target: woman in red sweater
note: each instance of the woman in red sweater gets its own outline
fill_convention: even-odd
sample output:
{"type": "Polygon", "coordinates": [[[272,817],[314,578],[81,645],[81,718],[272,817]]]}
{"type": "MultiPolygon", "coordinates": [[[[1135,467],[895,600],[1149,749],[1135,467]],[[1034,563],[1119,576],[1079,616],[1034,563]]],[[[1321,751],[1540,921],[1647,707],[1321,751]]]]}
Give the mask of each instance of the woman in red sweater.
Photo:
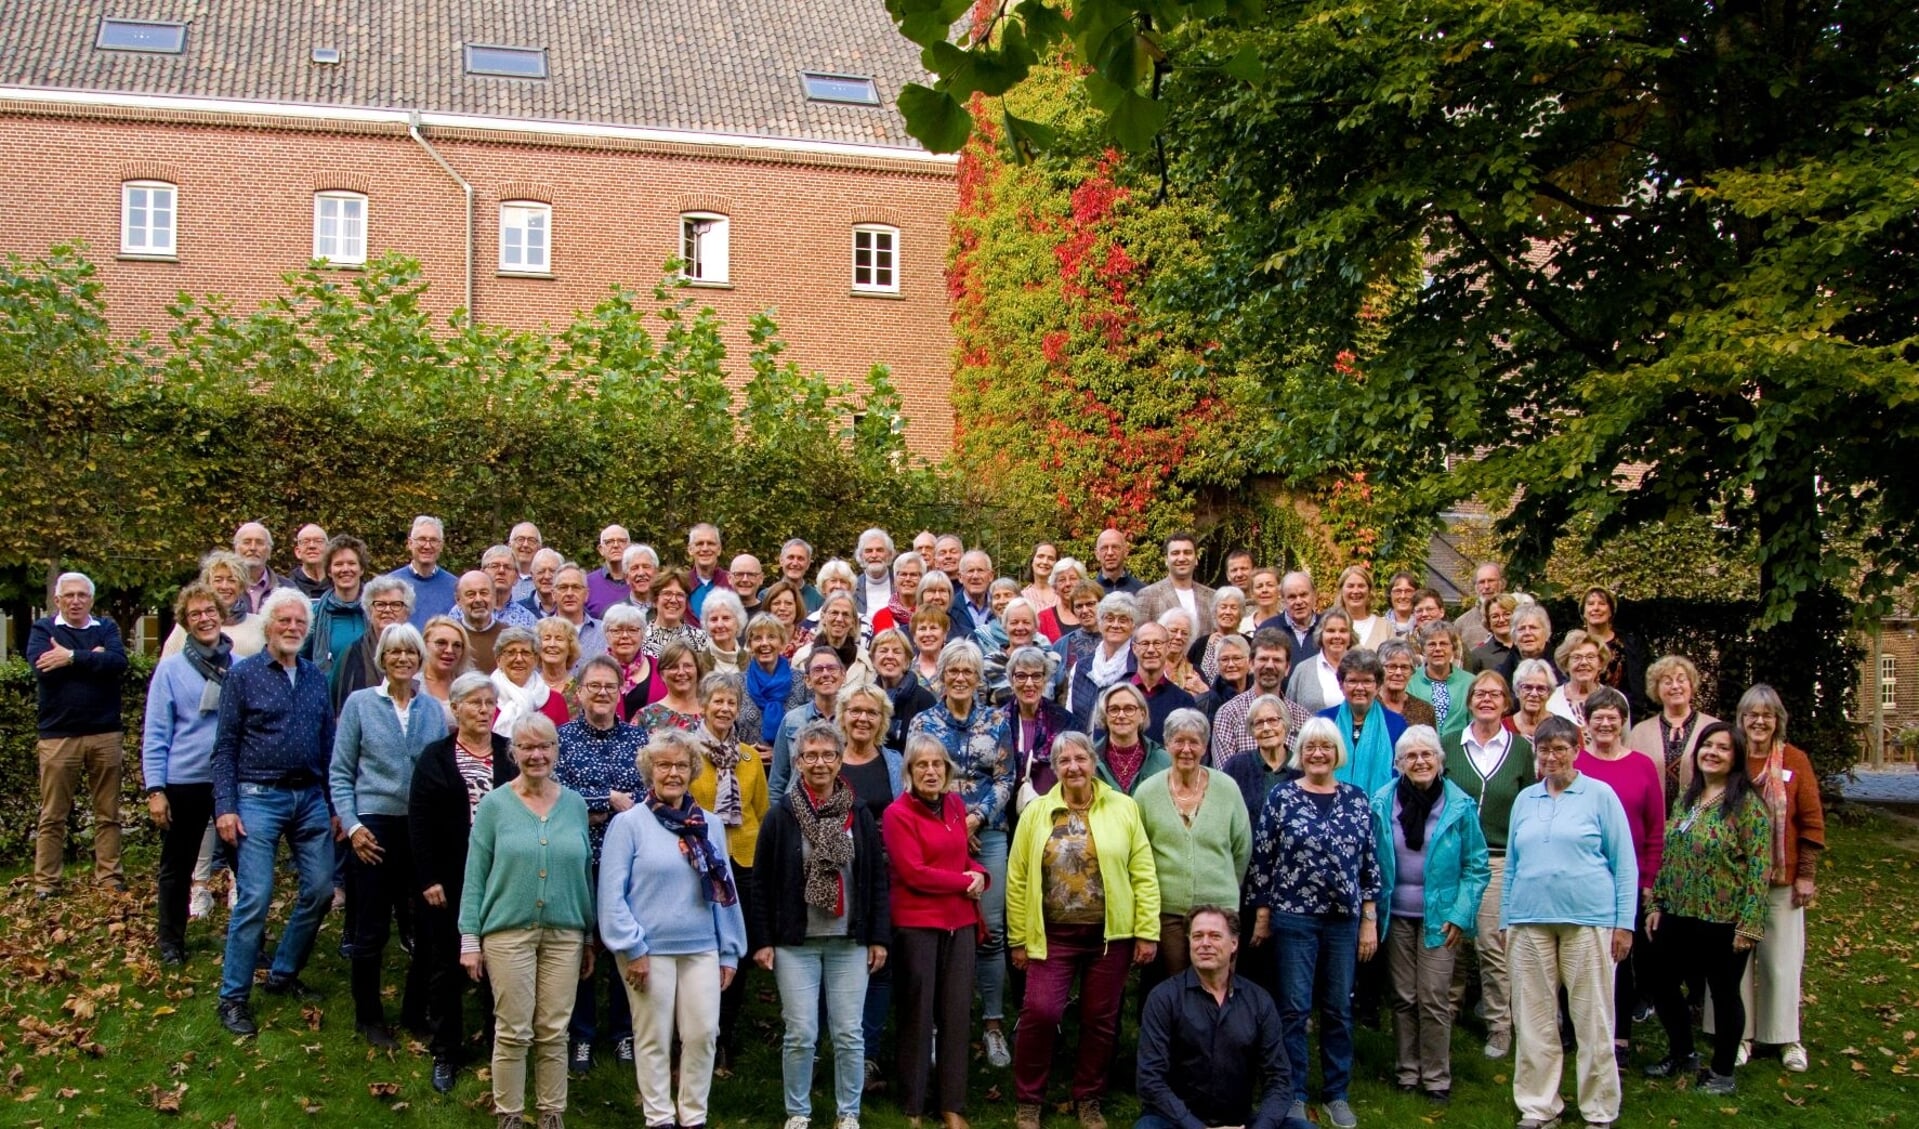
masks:
{"type": "Polygon", "coordinates": [[[900,1103],[913,1127],[936,1108],[946,1129],[963,1129],[976,945],[982,922],[978,900],[989,882],[985,868],[969,856],[965,805],[951,787],[954,769],[940,740],[918,733],[906,742],[903,769],[907,787],[885,812],[882,828],[891,870],[890,908],[894,930],[893,967],[898,1014],[900,1103]],[[937,1094],[928,1094],[936,1029],[937,1033],[937,1094]]]}

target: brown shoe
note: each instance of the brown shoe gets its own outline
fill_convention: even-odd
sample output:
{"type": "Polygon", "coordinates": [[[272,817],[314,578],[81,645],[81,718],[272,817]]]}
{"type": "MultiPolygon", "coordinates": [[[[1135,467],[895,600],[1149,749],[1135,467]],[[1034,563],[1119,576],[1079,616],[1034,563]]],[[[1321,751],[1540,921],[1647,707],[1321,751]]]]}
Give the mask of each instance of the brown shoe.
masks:
{"type": "Polygon", "coordinates": [[[563,1111],[549,1110],[538,1112],[537,1129],[565,1129],[564,1116],[563,1111]]]}
{"type": "Polygon", "coordinates": [[[1040,1129],[1042,1107],[1038,1103],[1016,1103],[1015,1118],[1015,1129],[1040,1129]]]}
{"type": "Polygon", "coordinates": [[[970,1129],[970,1125],[964,1116],[955,1112],[948,1112],[943,1115],[943,1129],[970,1129]]]}
{"type": "Polygon", "coordinates": [[[516,1112],[497,1112],[496,1117],[496,1129],[521,1129],[523,1122],[523,1114],[516,1112]]]}
{"type": "Polygon", "coordinates": [[[1101,1111],[1099,1099],[1088,1099],[1076,1103],[1076,1111],[1081,1129],[1109,1129],[1101,1111]]]}

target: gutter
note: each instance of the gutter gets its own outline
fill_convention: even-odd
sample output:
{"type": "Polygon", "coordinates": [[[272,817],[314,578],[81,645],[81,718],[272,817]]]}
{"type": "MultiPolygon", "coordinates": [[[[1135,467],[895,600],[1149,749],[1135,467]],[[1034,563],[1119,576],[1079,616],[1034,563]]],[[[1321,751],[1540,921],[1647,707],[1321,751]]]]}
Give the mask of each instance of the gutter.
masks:
{"type": "Polygon", "coordinates": [[[413,112],[407,122],[407,133],[447,175],[461,187],[464,198],[464,306],[469,325],[475,320],[474,300],[475,296],[475,248],[474,189],[471,183],[461,177],[424,136],[420,130],[421,114],[413,112]]]}

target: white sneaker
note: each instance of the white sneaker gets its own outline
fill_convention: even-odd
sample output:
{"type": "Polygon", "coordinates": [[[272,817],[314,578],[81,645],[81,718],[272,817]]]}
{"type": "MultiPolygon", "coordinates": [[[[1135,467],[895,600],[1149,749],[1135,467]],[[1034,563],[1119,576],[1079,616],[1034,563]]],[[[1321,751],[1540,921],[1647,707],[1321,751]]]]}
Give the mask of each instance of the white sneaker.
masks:
{"type": "Polygon", "coordinates": [[[1003,1069],[1011,1066],[1012,1056],[1008,1042],[1002,1030],[998,1029],[989,1029],[985,1031],[983,1039],[987,1061],[991,1067],[1003,1069]]]}
{"type": "Polygon", "coordinates": [[[194,884],[191,890],[189,905],[189,919],[197,920],[205,917],[210,913],[212,905],[212,897],[208,888],[202,884],[194,884]]]}
{"type": "Polygon", "coordinates": [[[783,1125],[783,1129],[810,1129],[810,1117],[806,1116],[795,1115],[787,1118],[783,1125]]]}
{"type": "Polygon", "coordinates": [[[857,1115],[843,1114],[837,1116],[834,1123],[834,1129],[860,1129],[860,1121],[857,1115]]]}
{"type": "Polygon", "coordinates": [[[1752,1046],[1751,1040],[1742,1040],[1735,1056],[1735,1066],[1746,1066],[1750,1059],[1752,1046]]]}
{"type": "Polygon", "coordinates": [[[1802,1043],[1795,1042],[1786,1046],[1782,1051],[1782,1061],[1786,1070],[1797,1073],[1805,1073],[1809,1067],[1808,1053],[1802,1043]]]}
{"type": "Polygon", "coordinates": [[[1483,1048],[1484,1057],[1497,1060],[1505,1058],[1511,1052],[1510,1037],[1494,1037],[1486,1042],[1483,1048]]]}

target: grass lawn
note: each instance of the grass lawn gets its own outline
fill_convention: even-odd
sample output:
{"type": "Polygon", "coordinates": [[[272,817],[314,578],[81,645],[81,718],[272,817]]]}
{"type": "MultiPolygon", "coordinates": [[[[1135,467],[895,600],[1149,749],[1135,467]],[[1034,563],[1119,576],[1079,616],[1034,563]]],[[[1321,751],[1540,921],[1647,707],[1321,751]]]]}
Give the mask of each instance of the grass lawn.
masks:
{"type": "MultiPolygon", "coordinates": [[[[151,897],[75,894],[41,905],[19,877],[0,896],[0,1127],[201,1125],[234,1129],[327,1124],[471,1127],[490,1124],[487,1085],[469,1068],[452,1095],[441,1097],[429,1085],[430,1060],[418,1045],[398,1053],[374,1053],[354,1036],[345,962],[337,956],[338,918],[329,916],[306,979],[328,994],[314,1006],[255,993],[259,1037],[238,1040],[224,1033],[214,1014],[225,909],[190,929],[191,964],[182,972],[163,971],[152,958],[151,897]]],[[[1919,986],[1919,825],[1852,806],[1847,826],[1833,826],[1819,903],[1812,914],[1805,1006],[1812,1071],[1790,1076],[1771,1058],[1741,1069],[1737,1098],[1717,1099],[1640,1078],[1636,1067],[1664,1052],[1656,1023],[1642,1027],[1635,1068],[1628,1078],[1621,1126],[1671,1127],[1739,1123],[1789,1127],[1913,1125],[1919,1115],[1919,986]]],[[[1390,1034],[1362,1030],[1352,1099],[1363,1126],[1511,1126],[1509,1062],[1488,1062],[1463,1030],[1455,1039],[1455,1100],[1445,1109],[1394,1092],[1388,1082],[1390,1034]]],[[[714,1083],[712,1126],[777,1127],[781,1122],[777,1017],[770,976],[758,974],[746,1055],[735,1078],[714,1083]]],[[[633,1078],[609,1057],[571,1089],[571,1123],[580,1126],[640,1126],[633,1078]]],[[[1011,1079],[976,1063],[971,1122],[982,1127],[1011,1126],[1011,1079]]],[[[868,1101],[864,1124],[889,1129],[905,1125],[895,1105],[881,1095],[868,1101]]],[[[1116,1093],[1105,1107],[1114,1127],[1130,1126],[1137,1103],[1116,1093]]],[[[151,874],[151,859],[134,855],[135,874],[151,874]]],[[[816,1113],[831,1111],[830,1097],[816,1092],[816,1113]]],[[[1048,1125],[1074,1125],[1065,1113],[1052,1112],[1048,1125]]]]}

